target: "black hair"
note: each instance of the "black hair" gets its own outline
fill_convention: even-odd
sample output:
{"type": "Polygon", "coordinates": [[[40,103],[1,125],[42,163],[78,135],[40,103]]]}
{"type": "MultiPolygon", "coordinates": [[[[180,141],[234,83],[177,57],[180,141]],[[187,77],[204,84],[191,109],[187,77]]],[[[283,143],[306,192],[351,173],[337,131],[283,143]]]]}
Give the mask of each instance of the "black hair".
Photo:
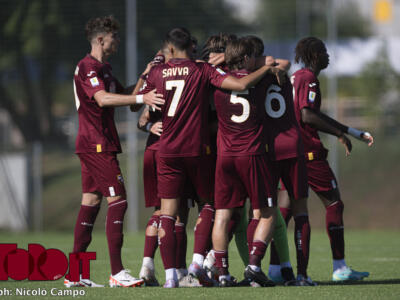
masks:
{"type": "Polygon", "coordinates": [[[171,44],[177,48],[182,51],[190,49],[193,45],[194,41],[193,38],[190,33],[187,29],[182,27],[178,27],[171,30],[166,34],[164,41],[164,46],[168,45],[166,44],[171,44]]]}
{"type": "Polygon", "coordinates": [[[300,40],[297,44],[295,50],[295,62],[298,63],[302,62],[305,66],[313,69],[316,67],[318,59],[318,54],[325,49],[326,51],[325,45],[322,40],[315,37],[305,37],[300,40]]]}
{"type": "Polygon", "coordinates": [[[264,53],[264,43],[261,38],[258,37],[254,35],[249,35],[244,37],[247,40],[252,44],[253,50],[255,52],[253,52],[256,57],[262,56],[264,53]]]}

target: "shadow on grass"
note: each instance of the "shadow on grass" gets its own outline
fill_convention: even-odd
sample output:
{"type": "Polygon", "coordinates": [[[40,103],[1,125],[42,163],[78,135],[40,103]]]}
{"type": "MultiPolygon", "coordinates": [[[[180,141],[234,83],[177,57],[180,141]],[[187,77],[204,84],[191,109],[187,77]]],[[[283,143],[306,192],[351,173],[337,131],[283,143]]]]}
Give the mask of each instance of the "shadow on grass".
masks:
{"type": "Polygon", "coordinates": [[[320,281],[322,282],[317,281],[317,284],[322,286],[326,286],[328,285],[332,286],[343,285],[376,285],[395,284],[400,284],[400,279],[386,279],[384,280],[370,280],[362,281],[364,280],[354,281],[345,281],[341,282],[325,281],[320,281]]]}

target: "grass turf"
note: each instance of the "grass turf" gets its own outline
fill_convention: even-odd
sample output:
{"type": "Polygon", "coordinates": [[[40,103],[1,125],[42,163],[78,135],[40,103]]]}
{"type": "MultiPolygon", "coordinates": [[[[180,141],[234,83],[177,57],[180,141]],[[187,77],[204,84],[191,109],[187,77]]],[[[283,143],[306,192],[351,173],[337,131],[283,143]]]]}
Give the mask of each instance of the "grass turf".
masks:
{"type": "MultiPolygon", "coordinates": [[[[341,284],[333,284],[330,280],[332,267],[329,242],[325,233],[321,231],[312,231],[309,276],[320,285],[313,287],[293,287],[255,288],[246,287],[236,288],[183,288],[179,289],[147,288],[122,288],[74,289],[81,290],[86,294],[80,299],[101,299],[105,298],[126,299],[266,299],[400,299],[400,245],[399,232],[377,231],[346,231],[346,258],[348,265],[359,271],[367,271],[371,273],[370,277],[363,281],[341,284]]],[[[63,293],[62,279],[55,281],[42,282],[18,281],[0,281],[0,298],[9,299],[50,299],[55,297],[50,291],[63,293]],[[24,291],[41,289],[47,291],[47,296],[16,296],[16,288],[24,291]],[[10,290],[13,295],[5,296],[4,289],[10,290]]],[[[67,253],[71,250],[73,238],[72,233],[23,233],[19,234],[0,232],[0,243],[18,243],[19,248],[27,249],[28,243],[40,243],[46,248],[57,248],[67,253]]],[[[97,260],[91,262],[91,279],[98,283],[108,284],[109,268],[108,253],[105,234],[97,231],[93,236],[92,243],[88,251],[97,251],[97,260]]],[[[143,233],[136,234],[126,234],[123,249],[123,259],[125,267],[132,270],[132,275],[137,276],[140,268],[144,242],[143,233]]],[[[240,280],[244,268],[233,241],[230,247],[230,273],[240,280]]],[[[155,259],[157,276],[162,284],[164,280],[164,273],[158,250],[155,259]]],[[[188,241],[188,250],[187,261],[190,262],[193,244],[193,235],[190,231],[188,241]]],[[[292,264],[296,265],[292,239],[293,233],[289,232],[291,251],[292,264]]],[[[267,270],[268,255],[263,261],[263,269],[267,270]]],[[[72,298],[72,296],[65,296],[62,298],[72,298]]]]}

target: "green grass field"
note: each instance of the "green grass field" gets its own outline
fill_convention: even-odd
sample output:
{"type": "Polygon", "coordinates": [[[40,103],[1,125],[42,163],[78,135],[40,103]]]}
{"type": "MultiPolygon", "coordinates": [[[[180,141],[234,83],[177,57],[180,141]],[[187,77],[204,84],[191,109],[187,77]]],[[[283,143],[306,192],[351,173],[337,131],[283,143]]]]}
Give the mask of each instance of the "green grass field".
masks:
{"type": "MultiPolygon", "coordinates": [[[[118,289],[105,288],[91,289],[82,289],[85,293],[80,299],[101,299],[105,298],[126,299],[272,299],[400,299],[400,232],[391,231],[346,231],[346,241],[347,263],[355,269],[362,271],[368,271],[372,274],[367,280],[344,284],[331,284],[330,279],[332,266],[328,238],[324,232],[316,230],[312,232],[309,274],[319,285],[315,287],[293,287],[255,288],[248,287],[236,288],[193,288],[169,289],[144,287],[140,288],[118,289]]],[[[19,248],[27,249],[28,243],[40,243],[46,248],[57,248],[67,253],[71,250],[73,238],[72,234],[60,233],[50,233],[40,234],[28,233],[20,234],[1,232],[0,237],[1,243],[18,243],[19,248]]],[[[41,282],[17,281],[0,281],[0,293],[6,289],[12,290],[13,296],[0,296],[5,299],[45,299],[58,297],[51,295],[51,288],[63,289],[63,284],[61,279],[57,281],[41,282]],[[47,296],[15,296],[16,288],[25,289],[43,289],[47,290],[47,296]]],[[[91,278],[96,282],[104,284],[108,283],[109,270],[108,253],[105,234],[97,231],[93,237],[92,243],[88,251],[97,251],[97,260],[91,262],[91,278]]],[[[125,234],[123,257],[125,268],[131,269],[133,275],[137,276],[140,268],[144,242],[143,233],[137,234],[125,234]]],[[[237,279],[242,279],[243,266],[233,241],[230,248],[230,271],[237,279]]],[[[164,280],[164,273],[158,251],[156,257],[157,276],[162,284],[164,280]]],[[[190,231],[189,236],[187,262],[191,260],[193,243],[193,235],[190,231]]],[[[295,254],[293,250],[292,232],[289,232],[292,262],[295,266],[295,254]]],[[[263,262],[263,269],[267,270],[268,256],[263,262]]],[[[70,295],[62,298],[72,298],[70,295]]]]}

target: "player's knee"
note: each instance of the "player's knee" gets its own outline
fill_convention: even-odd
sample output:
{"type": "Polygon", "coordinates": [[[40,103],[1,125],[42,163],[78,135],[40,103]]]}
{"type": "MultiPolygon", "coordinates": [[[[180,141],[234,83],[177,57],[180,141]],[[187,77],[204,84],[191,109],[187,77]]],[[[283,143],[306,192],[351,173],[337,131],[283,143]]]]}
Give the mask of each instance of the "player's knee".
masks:
{"type": "Polygon", "coordinates": [[[274,207],[264,207],[259,210],[260,212],[260,217],[263,218],[272,218],[276,217],[276,208],[274,207]]]}
{"type": "Polygon", "coordinates": [[[259,220],[261,217],[261,213],[260,209],[253,209],[252,212],[252,216],[250,216],[250,219],[254,219],[259,220]]]}
{"type": "Polygon", "coordinates": [[[344,210],[344,203],[340,200],[334,202],[329,205],[328,205],[327,209],[328,208],[331,210],[335,210],[337,213],[342,214],[344,210]]]}

